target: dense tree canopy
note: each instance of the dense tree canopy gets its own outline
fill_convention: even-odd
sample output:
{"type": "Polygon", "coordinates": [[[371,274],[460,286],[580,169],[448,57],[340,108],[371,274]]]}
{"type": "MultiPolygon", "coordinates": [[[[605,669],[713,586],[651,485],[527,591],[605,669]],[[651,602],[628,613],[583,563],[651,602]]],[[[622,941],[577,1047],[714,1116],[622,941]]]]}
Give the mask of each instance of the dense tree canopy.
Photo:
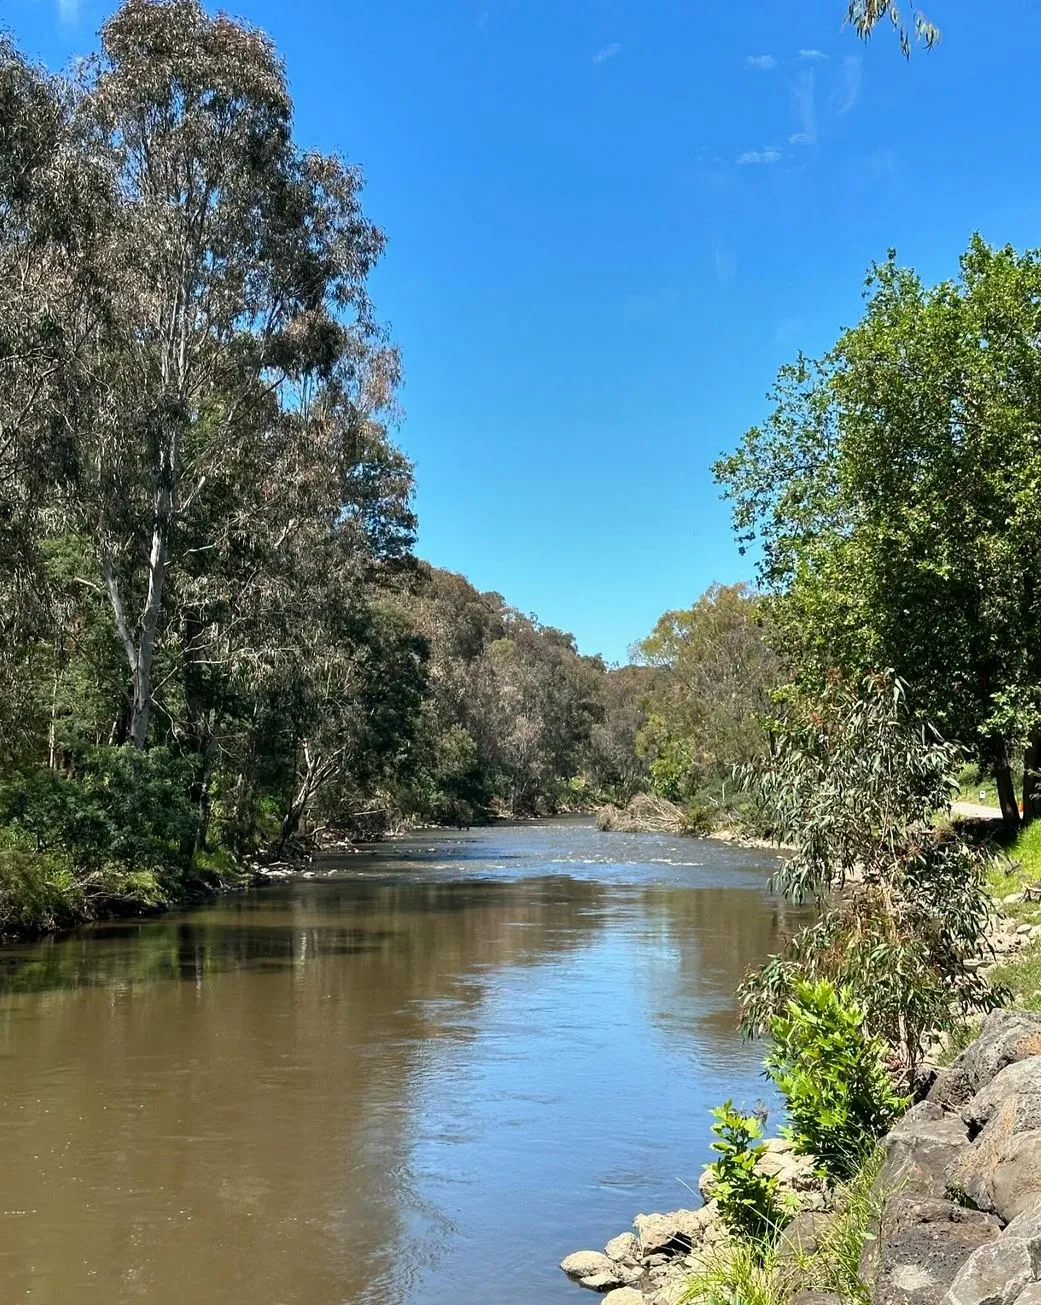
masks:
{"type": "Polygon", "coordinates": [[[930,288],[891,257],[871,274],[865,315],[819,363],[802,358],[780,373],[771,418],[746,434],[738,452],[717,465],[742,541],[761,547],[760,576],[791,662],[804,681],[821,678],[832,665],[853,672],[891,666],[911,685],[915,705],[947,735],[967,745],[996,774],[1006,819],[1017,821],[1012,771],[1025,760],[1024,808],[1033,816],[1041,730],[1041,612],[1036,571],[1041,541],[1041,333],[1041,255],[990,248],[976,237],[962,258],[959,278],[930,288]]]}
{"type": "Polygon", "coordinates": [[[126,0],[102,28],[99,53],[66,78],[32,66],[8,40],[0,48],[0,929],[78,914],[106,901],[163,901],[235,853],[290,843],[322,826],[384,824],[398,815],[467,821],[498,812],[551,810],[597,786],[632,784],[641,763],[618,761],[618,739],[635,733],[634,705],[598,660],[579,656],[571,636],[538,624],[457,577],[416,566],[411,466],[390,438],[401,365],[368,297],[368,279],[385,239],[363,212],[358,169],[296,143],[284,67],[267,36],[189,0],[126,0]]]}
{"type": "Polygon", "coordinates": [[[711,796],[721,800],[735,767],[746,763],[762,751],[765,722],[770,710],[770,693],[778,681],[778,662],[764,635],[762,601],[746,584],[724,585],[712,585],[690,609],[665,612],[651,633],[633,649],[640,663],[653,670],[645,700],[647,720],[637,739],[642,753],[648,758],[655,791],[673,801],[685,803],[711,796]]]}

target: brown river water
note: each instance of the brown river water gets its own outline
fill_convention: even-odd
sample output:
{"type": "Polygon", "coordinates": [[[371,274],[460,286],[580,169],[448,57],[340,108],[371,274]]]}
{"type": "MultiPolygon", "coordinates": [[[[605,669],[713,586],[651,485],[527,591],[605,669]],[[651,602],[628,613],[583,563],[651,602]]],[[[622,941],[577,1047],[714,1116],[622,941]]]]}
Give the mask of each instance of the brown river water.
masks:
{"type": "Polygon", "coordinates": [[[163,918],[93,927],[57,941],[0,950],[0,1305],[130,1305],[383,1305],[586,1305],[594,1298],[566,1282],[556,1263],[573,1249],[599,1247],[643,1211],[688,1206],[711,1141],[709,1110],[728,1096],[751,1106],[765,1095],[758,1048],[740,1039],[733,991],[747,966],[768,954],[789,918],[768,889],[769,855],[711,842],[597,832],[587,820],[560,820],[455,833],[424,832],[318,867],[319,877],[276,885],[163,918]]]}

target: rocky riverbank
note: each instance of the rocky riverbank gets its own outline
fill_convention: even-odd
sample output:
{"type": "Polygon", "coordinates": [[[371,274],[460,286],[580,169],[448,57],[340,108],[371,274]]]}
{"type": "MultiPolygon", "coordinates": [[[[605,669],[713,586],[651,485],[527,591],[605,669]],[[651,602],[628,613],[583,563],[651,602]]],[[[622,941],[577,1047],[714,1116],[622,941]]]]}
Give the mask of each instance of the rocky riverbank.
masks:
{"type": "MultiPolygon", "coordinates": [[[[978,1037],[948,1068],[930,1070],[917,1102],[882,1142],[884,1160],[875,1188],[880,1216],[863,1241],[859,1277],[873,1305],[1041,1305],[1041,1013],[999,1010],[988,1016],[978,1037]]],[[[578,1284],[605,1294],[606,1305],[680,1305],[692,1277],[725,1252],[727,1236],[712,1199],[710,1172],[700,1183],[705,1202],[699,1209],[637,1216],[633,1229],[608,1241],[603,1251],[583,1251],[567,1257],[560,1266],[578,1284]]],[[[842,1198],[815,1177],[813,1158],[794,1155],[785,1140],[773,1139],[758,1163],[762,1173],[775,1173],[800,1210],[783,1234],[780,1253],[789,1255],[793,1273],[809,1261],[841,1207],[842,1198]]],[[[791,1305],[841,1305],[839,1295],[814,1289],[809,1271],[805,1287],[784,1293],[791,1305]]],[[[1002,933],[1011,951],[1024,934],[1002,933]]]]}
{"type": "MultiPolygon", "coordinates": [[[[634,1221],[635,1232],[624,1232],[607,1243],[603,1252],[579,1251],[563,1260],[560,1268],[581,1286],[606,1293],[605,1305],[678,1305],[686,1293],[690,1277],[706,1266],[726,1242],[726,1232],[712,1196],[712,1173],[706,1169],[698,1183],[706,1203],[696,1210],[680,1209],[667,1213],[639,1214],[634,1221]]],[[[793,1251],[812,1249],[813,1237],[832,1206],[832,1195],[815,1174],[813,1157],[795,1155],[785,1139],[770,1139],[756,1167],[761,1173],[778,1176],[780,1192],[791,1198],[801,1211],[784,1232],[793,1251]]]]}

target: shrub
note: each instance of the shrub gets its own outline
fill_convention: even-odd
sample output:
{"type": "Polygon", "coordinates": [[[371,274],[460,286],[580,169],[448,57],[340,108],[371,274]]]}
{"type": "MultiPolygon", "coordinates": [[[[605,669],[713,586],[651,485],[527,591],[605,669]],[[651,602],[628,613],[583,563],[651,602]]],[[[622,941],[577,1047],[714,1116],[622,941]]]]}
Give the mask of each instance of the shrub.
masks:
{"type": "Polygon", "coordinates": [[[798,982],[784,1014],[774,1017],[768,1026],[774,1045],[765,1062],[767,1072],[785,1099],[790,1125],[788,1132],[799,1152],[816,1156],[823,1172],[832,1179],[845,1180],[858,1171],[877,1141],[908,1103],[896,1093],[887,1068],[885,1043],[867,1031],[865,1011],[848,989],[837,990],[830,981],[798,982]]]}
{"type": "Polygon", "coordinates": [[[83,914],[83,895],[67,859],[58,854],[41,854],[17,848],[0,849],[0,936],[39,932],[75,923],[83,914]]]}
{"type": "Polygon", "coordinates": [[[720,1156],[710,1167],[715,1179],[714,1193],[722,1220],[731,1233],[765,1249],[772,1243],[790,1216],[790,1211],[779,1191],[779,1177],[757,1173],[756,1164],[766,1151],[766,1146],[758,1141],[762,1135],[762,1120],[758,1114],[745,1115],[735,1109],[730,1099],[712,1113],[716,1120],[711,1129],[718,1139],[711,1145],[720,1156]]]}
{"type": "Polygon", "coordinates": [[[783,1013],[799,980],[824,978],[856,989],[872,1029],[899,1053],[905,1081],[913,1082],[927,1040],[935,1030],[950,1030],[961,1018],[999,1006],[1005,995],[978,967],[964,963],[986,951],[990,907],[981,852],[954,833],[937,827],[936,813],[949,810],[960,752],[910,715],[903,683],[889,671],[851,684],[832,676],[816,698],[792,698],[785,719],[775,723],[770,754],[745,776],[758,802],[772,814],[775,837],[793,847],[776,876],[783,893],[793,901],[812,900],[819,908],[818,919],[790,940],[785,951],[748,976],[740,989],[746,1031],[768,1031],[771,1017],[783,1013]]]}
{"type": "Polygon", "coordinates": [[[717,811],[708,803],[692,801],[684,809],[682,815],[682,832],[687,835],[698,837],[707,837],[713,832],[718,822],[717,811]]]}
{"type": "Polygon", "coordinates": [[[193,767],[160,747],[144,752],[128,747],[94,748],[83,755],[72,777],[49,770],[37,770],[10,780],[0,792],[0,818],[37,851],[65,851],[78,871],[91,874],[117,868],[125,872],[158,871],[182,864],[184,846],[192,844],[199,819],[187,795],[193,767]]]}

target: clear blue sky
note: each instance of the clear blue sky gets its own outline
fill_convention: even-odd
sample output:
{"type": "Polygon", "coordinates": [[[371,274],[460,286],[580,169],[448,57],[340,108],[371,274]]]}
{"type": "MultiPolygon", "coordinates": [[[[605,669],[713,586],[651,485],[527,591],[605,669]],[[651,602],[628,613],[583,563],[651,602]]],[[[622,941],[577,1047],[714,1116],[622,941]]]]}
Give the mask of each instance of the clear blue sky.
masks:
{"type": "MultiPolygon", "coordinates": [[[[905,63],[888,31],[864,48],[842,21],[846,0],[233,0],[230,9],[271,32],[288,63],[301,142],[346,153],[366,171],[368,214],[389,232],[389,250],[372,289],[402,348],[407,373],[400,441],[417,465],[421,554],[577,635],[581,649],[618,660],[665,608],[689,605],[709,582],[744,579],[750,567],[737,553],[708,465],[766,410],[763,397],[779,364],[801,349],[822,351],[857,314],[864,271],[891,246],[932,279],[949,275],[974,226],[992,241],[1041,246],[1040,7],[1029,0],[931,0],[924,8],[944,29],[941,47],[905,63]]],[[[94,29],[113,5],[94,0],[6,0],[0,12],[25,47],[54,66],[94,43],[94,29]]]]}

